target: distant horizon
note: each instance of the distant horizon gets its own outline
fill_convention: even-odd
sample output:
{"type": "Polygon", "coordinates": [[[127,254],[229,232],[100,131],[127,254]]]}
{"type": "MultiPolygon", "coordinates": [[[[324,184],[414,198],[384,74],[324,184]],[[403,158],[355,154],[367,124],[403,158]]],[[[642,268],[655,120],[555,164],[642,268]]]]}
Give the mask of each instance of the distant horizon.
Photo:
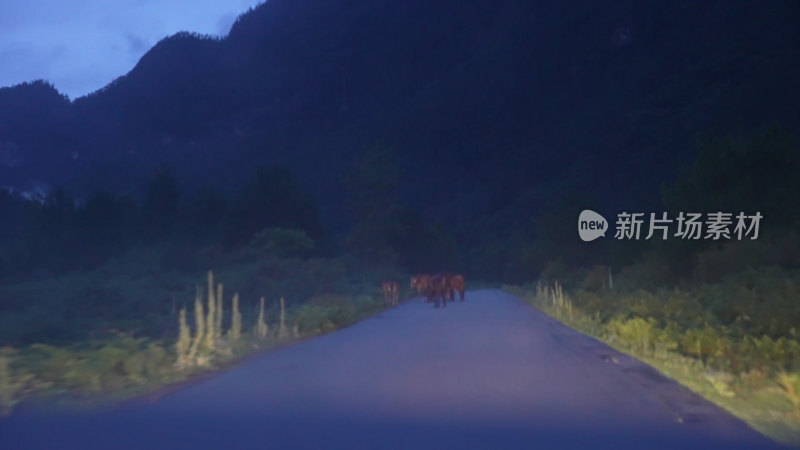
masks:
{"type": "Polygon", "coordinates": [[[126,0],[110,4],[96,0],[82,0],[65,5],[53,0],[44,0],[35,4],[29,4],[20,0],[13,0],[0,6],[0,68],[0,89],[38,80],[46,81],[72,100],[99,90],[117,78],[129,72],[146,52],[161,39],[182,31],[219,36],[226,36],[237,17],[249,9],[265,2],[257,0],[234,0],[196,4],[187,0],[144,1],[126,0]],[[191,9],[194,14],[184,14],[191,9]]]}

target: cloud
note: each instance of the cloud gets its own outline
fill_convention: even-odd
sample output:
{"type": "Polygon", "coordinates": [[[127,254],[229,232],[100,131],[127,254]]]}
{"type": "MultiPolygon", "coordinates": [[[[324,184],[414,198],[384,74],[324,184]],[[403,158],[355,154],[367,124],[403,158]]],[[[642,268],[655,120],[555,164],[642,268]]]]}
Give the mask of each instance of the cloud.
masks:
{"type": "Polygon", "coordinates": [[[143,38],[129,33],[125,36],[128,43],[128,51],[133,52],[131,53],[141,54],[147,51],[152,45],[150,42],[143,38]]]}
{"type": "Polygon", "coordinates": [[[238,16],[238,14],[227,14],[220,17],[217,21],[217,30],[216,34],[222,36],[227,36],[233,24],[238,16]]]}
{"type": "Polygon", "coordinates": [[[179,31],[190,31],[206,34],[226,35],[238,15],[260,2],[256,0],[238,0],[223,2],[197,2],[193,0],[118,0],[112,3],[105,0],[76,0],[69,2],[58,0],[7,0],[0,3],[0,87],[37,79],[46,79],[72,98],[87,94],[102,87],[115,78],[128,72],[155,42],[179,31]]]}

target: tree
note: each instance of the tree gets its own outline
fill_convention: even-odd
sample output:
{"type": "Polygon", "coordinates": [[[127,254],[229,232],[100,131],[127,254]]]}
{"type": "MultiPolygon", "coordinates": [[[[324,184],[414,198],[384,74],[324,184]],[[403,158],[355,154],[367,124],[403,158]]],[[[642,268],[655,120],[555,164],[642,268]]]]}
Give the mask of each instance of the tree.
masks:
{"type": "Polygon", "coordinates": [[[163,165],[156,172],[149,182],[142,210],[143,222],[147,233],[150,237],[158,239],[167,237],[172,233],[177,217],[180,198],[180,192],[170,170],[163,165]]]}
{"type": "Polygon", "coordinates": [[[697,157],[690,166],[684,168],[674,184],[663,191],[664,203],[673,211],[709,213],[719,211],[735,214],[742,212],[749,214],[759,211],[764,217],[764,222],[771,225],[765,230],[796,226],[800,220],[800,213],[796,207],[796,196],[800,189],[800,158],[797,151],[799,144],[797,137],[787,134],[774,126],[762,130],[749,137],[719,136],[709,136],[699,141],[697,157]]]}
{"type": "Polygon", "coordinates": [[[223,194],[211,186],[204,186],[188,197],[182,209],[181,230],[182,234],[197,243],[219,243],[223,241],[231,209],[228,198],[223,194]]]}
{"type": "Polygon", "coordinates": [[[364,149],[358,154],[342,177],[342,183],[347,195],[348,209],[353,221],[350,233],[346,240],[347,246],[357,259],[369,267],[392,265],[397,264],[398,256],[387,238],[387,233],[392,225],[391,213],[397,204],[397,189],[401,173],[392,148],[380,143],[364,149]]]}
{"type": "Polygon", "coordinates": [[[107,192],[100,191],[94,194],[89,198],[84,206],[78,209],[76,233],[77,240],[81,246],[81,255],[82,259],[78,262],[92,266],[103,263],[110,257],[126,249],[136,239],[136,205],[130,197],[120,196],[107,192]]]}
{"type": "Polygon", "coordinates": [[[314,198],[301,189],[287,168],[275,167],[258,169],[255,178],[247,184],[234,205],[233,218],[229,231],[231,240],[238,244],[249,242],[257,232],[270,227],[304,230],[313,240],[320,240],[323,236],[323,229],[319,208],[314,198]]]}

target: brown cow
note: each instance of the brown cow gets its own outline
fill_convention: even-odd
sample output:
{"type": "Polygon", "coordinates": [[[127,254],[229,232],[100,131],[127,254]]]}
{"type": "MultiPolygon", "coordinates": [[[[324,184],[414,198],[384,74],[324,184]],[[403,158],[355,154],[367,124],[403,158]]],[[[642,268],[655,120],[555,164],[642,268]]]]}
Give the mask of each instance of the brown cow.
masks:
{"type": "Polygon", "coordinates": [[[397,305],[399,298],[398,291],[399,293],[399,284],[394,281],[387,281],[382,281],[381,285],[385,300],[386,304],[393,305],[397,305]]]}
{"type": "Polygon", "coordinates": [[[427,289],[429,280],[431,275],[422,274],[418,274],[411,277],[410,283],[410,287],[416,290],[418,295],[425,293],[427,289]]]}
{"type": "Polygon", "coordinates": [[[439,308],[440,304],[440,300],[443,307],[446,307],[447,295],[449,289],[446,278],[443,274],[437,274],[430,277],[426,290],[426,294],[429,302],[433,302],[435,308],[439,308]]]}
{"type": "Polygon", "coordinates": [[[452,274],[448,280],[448,284],[450,300],[453,301],[455,300],[455,292],[458,292],[460,296],[460,301],[464,301],[465,297],[465,280],[463,276],[459,274],[452,274]]]}
{"type": "Polygon", "coordinates": [[[460,293],[460,297],[463,302],[464,298],[464,293],[465,285],[464,278],[462,275],[449,272],[443,272],[447,283],[447,296],[449,301],[455,301],[455,293],[458,292],[460,293]]]}

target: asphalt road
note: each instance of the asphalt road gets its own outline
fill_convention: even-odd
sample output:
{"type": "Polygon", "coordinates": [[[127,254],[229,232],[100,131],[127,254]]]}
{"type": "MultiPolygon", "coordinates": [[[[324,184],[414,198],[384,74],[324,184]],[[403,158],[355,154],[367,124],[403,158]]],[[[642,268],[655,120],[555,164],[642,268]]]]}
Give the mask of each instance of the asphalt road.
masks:
{"type": "Polygon", "coordinates": [[[280,449],[534,449],[538,448],[623,449],[770,449],[778,446],[732,416],[657,373],[654,369],[564,326],[512,296],[497,290],[468,291],[466,302],[451,304],[443,310],[413,300],[346,329],[265,353],[215,377],[194,384],[152,401],[140,401],[99,411],[79,413],[22,413],[0,421],[0,449],[280,449]]]}

